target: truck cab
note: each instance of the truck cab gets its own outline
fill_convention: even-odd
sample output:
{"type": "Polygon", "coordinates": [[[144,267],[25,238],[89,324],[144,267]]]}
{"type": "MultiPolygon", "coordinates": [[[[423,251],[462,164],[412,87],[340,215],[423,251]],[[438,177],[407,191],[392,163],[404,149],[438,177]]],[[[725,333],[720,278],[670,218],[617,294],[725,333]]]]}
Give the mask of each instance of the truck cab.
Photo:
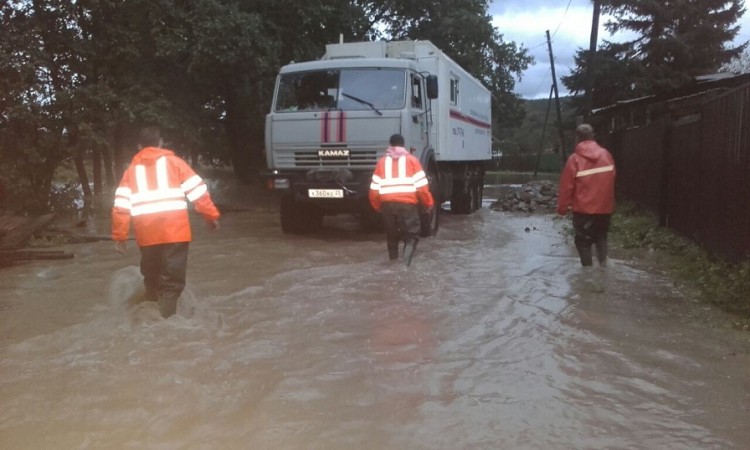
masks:
{"type": "MultiPolygon", "coordinates": [[[[390,135],[400,132],[405,138],[407,146],[426,168],[432,153],[430,143],[430,100],[427,94],[427,85],[436,83],[434,77],[419,71],[413,59],[401,58],[346,58],[307,62],[288,65],[282,68],[277,79],[272,108],[266,119],[266,155],[270,172],[269,187],[281,191],[281,224],[284,232],[299,233],[314,230],[320,226],[324,215],[351,213],[359,216],[366,227],[376,227],[379,219],[367,201],[372,172],[378,159],[384,155],[390,135]]],[[[433,234],[437,224],[437,212],[428,217],[425,234],[433,234]]]]}

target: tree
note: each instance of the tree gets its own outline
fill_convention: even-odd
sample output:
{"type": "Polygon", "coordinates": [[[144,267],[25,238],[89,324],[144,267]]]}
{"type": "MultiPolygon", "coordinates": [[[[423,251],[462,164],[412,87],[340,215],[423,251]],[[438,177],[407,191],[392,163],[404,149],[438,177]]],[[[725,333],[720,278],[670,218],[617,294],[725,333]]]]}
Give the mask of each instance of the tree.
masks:
{"type": "Polygon", "coordinates": [[[750,73],[750,49],[746,48],[742,54],[734,58],[728,63],[722,66],[721,71],[726,72],[737,74],[743,74],[750,73]]]}
{"type": "Polygon", "coordinates": [[[76,137],[71,131],[70,112],[72,107],[71,92],[78,83],[74,69],[77,59],[74,49],[77,37],[76,29],[71,24],[67,2],[37,0],[26,2],[3,2],[0,6],[1,21],[0,46],[0,126],[0,172],[6,182],[10,208],[38,212],[48,209],[53,175],[58,165],[70,155],[70,148],[76,137]]]}
{"type": "Polygon", "coordinates": [[[513,91],[516,77],[521,77],[522,73],[533,60],[524,48],[520,48],[513,42],[504,42],[502,34],[491,24],[491,16],[487,14],[488,0],[412,0],[385,2],[380,19],[386,26],[385,33],[395,40],[404,39],[414,39],[429,40],[488,87],[493,97],[492,110],[496,134],[520,124],[525,114],[524,102],[513,91]]]}
{"type": "Polygon", "coordinates": [[[135,144],[133,137],[141,124],[160,123],[172,148],[195,159],[202,155],[213,161],[231,162],[237,174],[246,181],[264,167],[264,128],[278,68],[291,61],[318,59],[327,45],[343,37],[346,41],[371,40],[385,37],[432,40],[489,86],[495,97],[495,123],[510,123],[522,116],[521,100],[512,94],[513,75],[519,75],[531,61],[524,50],[503,41],[486,16],[487,1],[301,0],[11,0],[0,3],[0,150],[0,173],[27,204],[18,208],[37,211],[48,208],[50,188],[55,169],[65,161],[75,161],[83,190],[89,187],[84,158],[94,161],[94,192],[102,192],[102,170],[113,189],[135,144]],[[383,32],[383,25],[399,33],[383,32]]]}
{"type": "Polygon", "coordinates": [[[164,47],[171,60],[185,61],[184,71],[180,71],[201,94],[203,108],[207,116],[206,129],[220,132],[207,139],[204,135],[202,141],[222,141],[227,145],[213,150],[215,156],[231,162],[235,172],[242,180],[250,181],[258,171],[265,167],[264,152],[265,117],[269,110],[276,75],[281,65],[294,61],[316,59],[323,54],[325,44],[337,41],[340,33],[350,40],[355,37],[353,33],[364,33],[368,26],[359,7],[348,1],[300,0],[199,0],[192,2],[175,2],[167,33],[164,37],[164,47]]]}
{"type": "Polygon", "coordinates": [[[570,75],[561,77],[562,83],[572,92],[571,102],[574,108],[581,113],[586,107],[585,98],[578,94],[585,90],[587,81],[587,69],[592,66],[592,90],[591,105],[594,109],[610,105],[618,101],[629,99],[642,95],[642,91],[637,90],[633,80],[640,78],[642,66],[633,63],[628,59],[623,59],[621,55],[623,50],[621,44],[606,42],[592,56],[588,50],[578,50],[575,56],[575,68],[570,75]],[[588,61],[590,57],[594,57],[594,63],[590,67],[588,61]]]}
{"type": "MultiPolygon", "coordinates": [[[[602,106],[617,100],[617,96],[626,93],[630,96],[660,94],[690,85],[696,76],[716,72],[720,67],[742,52],[748,43],[734,47],[727,46],[738,34],[739,26],[735,25],[744,12],[744,0],[666,0],[660,1],[602,0],[602,11],[614,17],[604,25],[611,34],[626,31],[636,33],[635,38],[619,43],[605,41],[595,55],[594,88],[595,105],[602,106]]],[[[585,87],[583,75],[588,61],[588,50],[579,50],[576,58],[577,66],[569,77],[563,77],[563,83],[574,93],[582,92],[585,87]]]]}

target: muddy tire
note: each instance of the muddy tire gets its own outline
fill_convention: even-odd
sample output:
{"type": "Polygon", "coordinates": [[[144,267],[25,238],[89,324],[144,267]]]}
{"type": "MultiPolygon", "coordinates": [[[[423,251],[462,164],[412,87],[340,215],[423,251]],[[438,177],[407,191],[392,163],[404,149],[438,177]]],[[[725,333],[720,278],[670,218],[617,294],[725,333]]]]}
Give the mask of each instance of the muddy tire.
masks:
{"type": "Polygon", "coordinates": [[[483,189],[483,184],[477,184],[471,189],[473,190],[472,203],[472,212],[478,211],[482,207],[483,189]]]}
{"type": "Polygon", "coordinates": [[[474,189],[465,186],[463,180],[462,182],[454,184],[454,189],[450,200],[451,212],[454,214],[469,214],[472,212],[472,208],[476,203],[474,189]]]}
{"type": "Polygon", "coordinates": [[[451,212],[455,214],[470,214],[480,209],[482,204],[484,181],[484,170],[474,166],[467,166],[459,179],[454,180],[453,191],[451,198],[451,212]]]}

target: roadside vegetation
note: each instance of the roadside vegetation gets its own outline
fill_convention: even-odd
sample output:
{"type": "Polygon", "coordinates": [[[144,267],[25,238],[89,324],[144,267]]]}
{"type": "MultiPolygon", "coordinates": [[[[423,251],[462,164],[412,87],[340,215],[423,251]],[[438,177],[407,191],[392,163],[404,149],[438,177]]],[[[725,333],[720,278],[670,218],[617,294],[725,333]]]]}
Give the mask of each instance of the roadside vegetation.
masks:
{"type": "Polygon", "coordinates": [[[389,0],[347,1],[309,0],[301,3],[286,0],[106,1],[98,0],[83,2],[51,0],[43,2],[18,1],[0,2],[0,128],[0,177],[7,198],[15,199],[4,206],[18,213],[43,214],[52,209],[55,171],[59,166],[73,163],[77,183],[84,195],[97,195],[114,189],[136,145],[134,137],[141,126],[160,124],[168,147],[191,160],[231,166],[237,177],[248,183],[256,181],[265,168],[264,149],[265,117],[269,110],[278,68],[292,61],[318,60],[329,43],[380,40],[430,40],[464,68],[484,82],[493,95],[493,125],[500,130],[517,126],[524,116],[523,100],[513,92],[514,82],[533,61],[525,48],[505,40],[491,22],[488,1],[454,0],[447,10],[442,1],[394,2],[389,0]]]}
{"type": "Polygon", "coordinates": [[[687,288],[695,289],[701,300],[717,306],[733,316],[732,325],[739,329],[750,330],[750,261],[731,263],[715,257],[685,237],[669,229],[658,226],[658,220],[654,215],[639,208],[632,203],[620,202],[612,220],[610,238],[613,247],[625,249],[644,250],[654,254],[660,261],[664,263],[673,277],[687,288]]]}

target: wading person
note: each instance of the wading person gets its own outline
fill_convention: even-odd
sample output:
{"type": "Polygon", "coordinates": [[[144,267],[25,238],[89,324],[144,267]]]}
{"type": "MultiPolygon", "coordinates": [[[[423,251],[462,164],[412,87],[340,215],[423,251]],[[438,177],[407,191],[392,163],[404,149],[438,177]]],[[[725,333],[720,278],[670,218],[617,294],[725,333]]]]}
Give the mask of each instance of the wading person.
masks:
{"type": "Polygon", "coordinates": [[[141,253],[140,269],[143,276],[147,301],[158,301],[160,313],[165,318],[175,314],[178,299],[185,286],[189,243],[192,239],[188,215],[188,200],[194,204],[195,210],[201,214],[211,230],[218,230],[220,214],[212,201],[206,185],[185,161],[169,150],[161,148],[162,142],[159,128],[147,127],[142,130],[139,139],[139,151],[133,158],[116,191],[112,217],[112,234],[116,250],[125,255],[129,228],[132,219],[136,241],[141,253]]]}
{"type": "Polygon", "coordinates": [[[614,198],[615,166],[611,154],[594,140],[594,129],[588,124],[582,124],[576,128],[576,144],[574,152],[568,159],[560,179],[557,213],[564,216],[571,206],[573,214],[574,242],[583,266],[592,266],[592,244],[596,249],[597,259],[601,265],[605,265],[607,256],[607,236],[615,202],[614,198]]]}
{"type": "Polygon", "coordinates": [[[434,201],[429,189],[428,180],[418,159],[404,148],[404,138],[397,133],[390,137],[386,155],[379,160],[372,176],[369,199],[374,210],[382,213],[386,235],[389,260],[396,260],[399,255],[399,242],[404,241],[403,261],[408,267],[411,263],[419,238],[420,227],[419,208],[420,203],[429,212],[434,205],[434,201]]]}

